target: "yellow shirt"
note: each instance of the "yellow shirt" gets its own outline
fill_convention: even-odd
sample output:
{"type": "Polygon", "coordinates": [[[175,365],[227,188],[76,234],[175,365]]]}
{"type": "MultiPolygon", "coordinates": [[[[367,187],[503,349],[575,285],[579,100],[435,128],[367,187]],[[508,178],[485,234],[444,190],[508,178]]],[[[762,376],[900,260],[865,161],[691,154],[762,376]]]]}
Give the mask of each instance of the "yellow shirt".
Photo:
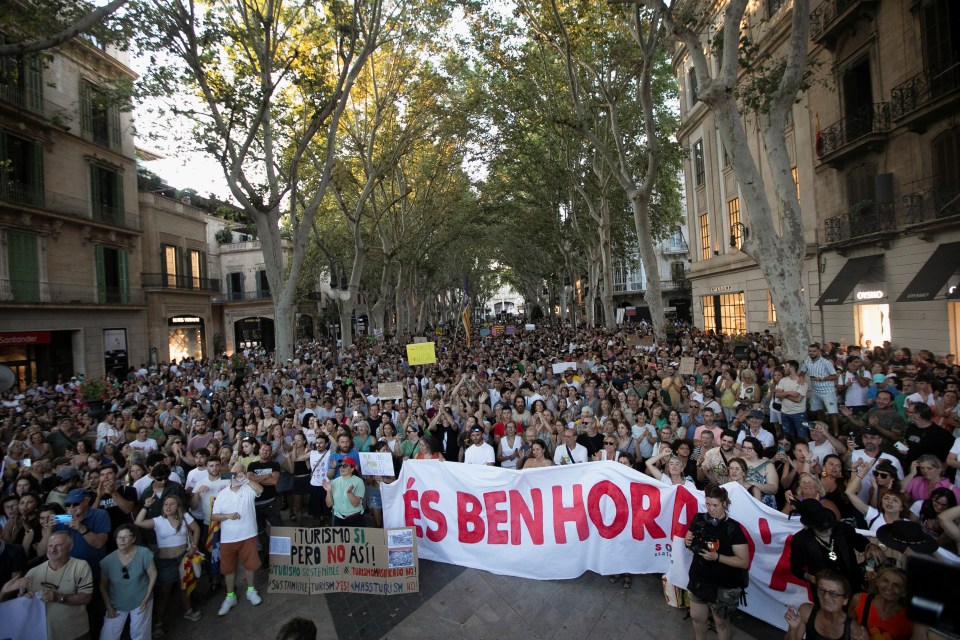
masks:
{"type": "MultiPolygon", "coordinates": [[[[70,558],[66,564],[58,570],[51,569],[47,561],[31,570],[25,575],[29,581],[28,590],[35,594],[47,588],[64,595],[72,595],[93,592],[93,579],[91,570],[87,561],[70,558]]],[[[86,606],[70,604],[62,604],[56,601],[45,603],[47,636],[48,640],[73,640],[90,632],[86,606]]]]}

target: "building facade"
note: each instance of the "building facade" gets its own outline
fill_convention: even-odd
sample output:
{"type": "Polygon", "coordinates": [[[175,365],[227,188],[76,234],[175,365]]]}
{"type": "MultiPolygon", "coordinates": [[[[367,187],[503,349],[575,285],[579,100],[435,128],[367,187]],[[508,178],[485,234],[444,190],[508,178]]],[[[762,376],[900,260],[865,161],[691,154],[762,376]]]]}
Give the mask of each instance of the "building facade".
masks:
{"type": "Polygon", "coordinates": [[[146,323],[150,358],[153,362],[181,360],[189,357],[204,358],[213,353],[213,337],[218,330],[213,321],[212,300],[221,293],[219,271],[210,276],[206,217],[202,211],[190,205],[188,197],[181,201],[156,193],[140,191],[139,196],[139,209],[143,223],[143,271],[140,277],[147,305],[146,323]]]}
{"type": "Polygon", "coordinates": [[[125,53],[77,37],[47,57],[0,58],[0,362],[14,369],[21,383],[48,380],[78,372],[96,376],[108,371],[122,372],[147,360],[146,303],[140,281],[143,236],[138,207],[133,131],[128,107],[113,88],[134,78],[125,53]]]}
{"type": "MultiPolygon", "coordinates": [[[[956,352],[960,333],[960,315],[957,270],[960,264],[960,132],[960,3],[943,0],[826,0],[812,9],[809,55],[816,80],[793,109],[786,133],[803,216],[807,255],[802,281],[816,339],[875,345],[888,341],[939,353],[956,352]]],[[[681,90],[682,124],[678,139],[690,151],[684,167],[687,199],[687,222],[691,240],[694,323],[728,333],[775,329],[776,316],[765,281],[756,265],[738,250],[737,223],[745,220],[739,190],[708,109],[696,99],[696,82],[684,48],[677,49],[673,64],[681,90]]],[[[782,55],[789,34],[792,3],[769,0],[754,4],[747,21],[756,28],[764,55],[782,55]]],[[[751,149],[762,171],[766,171],[760,134],[754,118],[746,118],[751,149]]]]}
{"type": "MultiPolygon", "coordinates": [[[[690,262],[688,241],[685,228],[679,227],[671,233],[670,237],[656,245],[662,302],[669,318],[673,318],[686,322],[691,321],[690,283],[688,279],[690,262]]],[[[651,321],[650,314],[645,298],[648,285],[648,278],[639,256],[639,251],[635,250],[624,260],[615,262],[613,278],[614,302],[617,309],[624,309],[623,318],[618,314],[618,321],[651,321]]]]}

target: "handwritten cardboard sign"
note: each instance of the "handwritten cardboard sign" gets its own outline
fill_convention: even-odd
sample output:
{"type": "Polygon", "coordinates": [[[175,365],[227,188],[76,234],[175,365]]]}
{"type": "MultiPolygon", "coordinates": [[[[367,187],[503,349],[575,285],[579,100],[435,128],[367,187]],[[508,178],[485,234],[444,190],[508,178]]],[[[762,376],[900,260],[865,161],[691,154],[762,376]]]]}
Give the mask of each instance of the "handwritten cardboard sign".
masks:
{"type": "Polygon", "coordinates": [[[387,383],[379,383],[377,397],[382,400],[388,399],[395,400],[403,399],[403,384],[399,382],[391,382],[387,383]]]}
{"type": "Polygon", "coordinates": [[[679,366],[678,373],[683,376],[693,375],[695,368],[695,357],[681,357],[679,366]]]}
{"type": "Polygon", "coordinates": [[[436,362],[435,343],[431,342],[423,342],[421,343],[408,344],[406,347],[408,364],[413,365],[431,364],[436,362]]]}
{"type": "Polygon", "coordinates": [[[397,595],[419,591],[419,571],[416,542],[412,528],[384,529],[357,527],[334,527],[312,528],[272,527],[270,538],[270,561],[268,583],[268,593],[312,595],[326,593],[357,593],[387,595],[397,595]]]}

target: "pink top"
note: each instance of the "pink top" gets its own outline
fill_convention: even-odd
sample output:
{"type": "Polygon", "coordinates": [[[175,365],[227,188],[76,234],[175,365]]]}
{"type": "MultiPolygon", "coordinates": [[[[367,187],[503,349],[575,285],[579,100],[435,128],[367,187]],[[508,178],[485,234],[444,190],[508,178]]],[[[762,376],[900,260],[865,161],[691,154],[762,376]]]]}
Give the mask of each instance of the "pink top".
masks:
{"type": "MultiPolygon", "coordinates": [[[[928,489],[927,480],[921,476],[917,474],[906,487],[904,491],[912,501],[922,501],[928,499],[933,489],[928,489]]],[[[942,478],[934,485],[933,490],[942,487],[951,489],[960,503],[960,489],[945,478],[942,478]]]]}

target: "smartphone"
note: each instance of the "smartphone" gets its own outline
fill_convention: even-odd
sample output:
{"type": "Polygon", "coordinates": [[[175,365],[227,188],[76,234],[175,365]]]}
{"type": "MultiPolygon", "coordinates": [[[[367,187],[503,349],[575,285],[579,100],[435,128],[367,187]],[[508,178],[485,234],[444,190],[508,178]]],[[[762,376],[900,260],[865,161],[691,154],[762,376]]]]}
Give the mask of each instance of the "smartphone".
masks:
{"type": "Polygon", "coordinates": [[[68,524],[74,518],[70,515],[66,514],[57,514],[53,516],[54,520],[57,524],[64,525],[68,524]]]}
{"type": "Polygon", "coordinates": [[[785,446],[783,445],[778,445],[777,449],[778,453],[785,453],[785,446]]]}

